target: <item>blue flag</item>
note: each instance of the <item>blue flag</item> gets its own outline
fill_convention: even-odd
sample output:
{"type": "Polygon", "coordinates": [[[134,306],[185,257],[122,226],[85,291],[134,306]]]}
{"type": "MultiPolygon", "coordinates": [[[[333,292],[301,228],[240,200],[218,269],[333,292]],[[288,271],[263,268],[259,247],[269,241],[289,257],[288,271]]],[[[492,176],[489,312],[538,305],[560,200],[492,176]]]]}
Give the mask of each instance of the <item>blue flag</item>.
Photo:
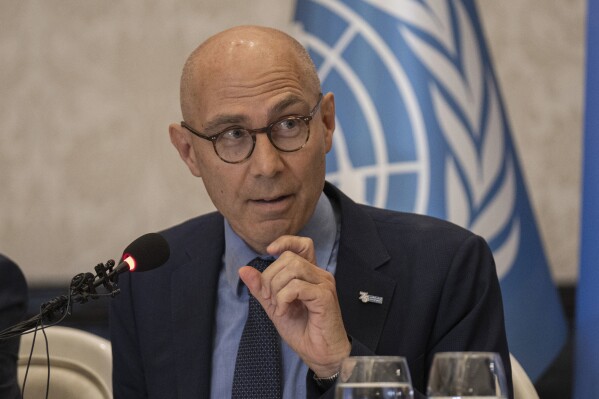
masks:
{"type": "Polygon", "coordinates": [[[575,360],[574,399],[599,398],[599,117],[597,113],[599,109],[599,2],[595,0],[588,0],[587,41],[586,94],[583,181],[583,193],[581,227],[581,248],[579,281],[577,291],[575,360]]]}
{"type": "Polygon", "coordinates": [[[327,179],[337,185],[356,201],[386,208],[428,214],[449,220],[468,228],[485,238],[493,250],[502,287],[510,351],[515,355],[533,380],[540,376],[559,351],[568,333],[557,293],[550,276],[547,263],[529,202],[499,91],[473,1],[373,0],[298,0],[296,9],[297,37],[308,49],[315,62],[325,91],[331,91],[336,94],[337,124],[333,148],[327,159],[327,179]]]}

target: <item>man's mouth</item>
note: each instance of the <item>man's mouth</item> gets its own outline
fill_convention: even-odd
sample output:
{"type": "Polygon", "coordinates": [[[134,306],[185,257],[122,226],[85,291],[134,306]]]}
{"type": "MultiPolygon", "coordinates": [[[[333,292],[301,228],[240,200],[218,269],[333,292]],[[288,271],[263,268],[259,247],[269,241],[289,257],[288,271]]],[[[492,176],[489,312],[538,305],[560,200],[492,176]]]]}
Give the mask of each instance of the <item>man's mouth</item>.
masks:
{"type": "Polygon", "coordinates": [[[266,198],[265,198],[254,200],[255,202],[267,204],[272,203],[276,203],[284,200],[288,198],[290,196],[288,195],[284,195],[282,196],[266,198]]]}

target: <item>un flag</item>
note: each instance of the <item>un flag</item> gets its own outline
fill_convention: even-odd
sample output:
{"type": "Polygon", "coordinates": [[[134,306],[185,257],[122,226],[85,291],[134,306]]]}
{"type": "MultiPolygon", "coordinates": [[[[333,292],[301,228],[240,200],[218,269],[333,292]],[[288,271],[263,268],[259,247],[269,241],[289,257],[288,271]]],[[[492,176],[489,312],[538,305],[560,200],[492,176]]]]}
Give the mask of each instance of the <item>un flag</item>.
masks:
{"type": "Polygon", "coordinates": [[[583,176],[583,193],[581,227],[580,274],[577,291],[575,361],[574,399],[599,398],[599,263],[599,248],[597,244],[599,240],[599,167],[599,116],[596,111],[599,107],[599,0],[589,0],[587,11],[586,101],[583,176]]]}
{"type": "Polygon", "coordinates": [[[550,277],[545,257],[520,170],[505,113],[473,1],[445,0],[430,1],[404,0],[297,0],[298,39],[307,47],[317,66],[324,90],[335,92],[338,119],[333,148],[327,160],[327,179],[337,185],[357,201],[391,209],[424,213],[446,219],[468,228],[486,239],[494,252],[503,293],[508,338],[511,352],[516,356],[533,380],[541,374],[559,351],[566,337],[566,327],[556,290],[550,277]]]}

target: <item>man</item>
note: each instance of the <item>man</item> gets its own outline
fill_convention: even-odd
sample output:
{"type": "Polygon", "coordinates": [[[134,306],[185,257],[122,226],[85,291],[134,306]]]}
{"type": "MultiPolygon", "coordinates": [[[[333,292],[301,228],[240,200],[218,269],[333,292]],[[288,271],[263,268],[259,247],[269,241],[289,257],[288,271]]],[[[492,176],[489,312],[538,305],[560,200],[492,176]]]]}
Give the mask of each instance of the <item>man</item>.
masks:
{"type": "MultiPolygon", "coordinates": [[[[375,209],[356,204],[325,181],[325,154],[331,149],[335,120],[334,94],[322,94],[313,63],[301,45],[286,34],[272,29],[246,26],[223,31],[200,45],[186,61],[181,80],[181,105],[184,122],[170,125],[170,139],[193,175],[201,178],[218,212],[197,218],[163,232],[171,247],[171,257],[164,267],[121,280],[122,293],[113,303],[111,326],[114,358],[114,390],[116,398],[219,398],[238,397],[238,365],[250,297],[255,298],[273,323],[280,342],[282,397],[331,397],[342,360],[351,355],[402,355],[408,358],[415,388],[422,393],[433,354],[438,351],[479,350],[500,352],[509,368],[500,293],[491,253],[483,240],[462,229],[436,219],[375,209]],[[261,273],[247,264],[258,256],[277,259],[261,273]]],[[[255,377],[256,385],[265,378],[255,377]]]]}
{"type": "MultiPolygon", "coordinates": [[[[15,325],[24,319],[27,307],[28,295],[27,285],[24,277],[21,271],[16,264],[4,256],[0,254],[0,331],[6,329],[15,325]]],[[[0,340],[0,398],[13,399],[21,397],[21,392],[18,384],[17,375],[17,363],[20,339],[18,337],[5,340],[0,340]]]]}

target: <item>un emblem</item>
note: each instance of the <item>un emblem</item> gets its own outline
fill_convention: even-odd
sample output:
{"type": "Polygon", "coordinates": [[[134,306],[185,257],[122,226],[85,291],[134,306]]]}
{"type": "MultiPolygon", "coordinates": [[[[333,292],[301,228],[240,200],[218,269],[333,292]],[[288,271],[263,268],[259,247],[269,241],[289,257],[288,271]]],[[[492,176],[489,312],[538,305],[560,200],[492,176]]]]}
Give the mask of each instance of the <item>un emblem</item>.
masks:
{"type": "Polygon", "coordinates": [[[520,240],[520,221],[515,208],[517,193],[514,159],[506,144],[507,127],[503,118],[500,99],[492,74],[483,55],[473,20],[461,1],[375,0],[302,0],[297,2],[298,38],[307,48],[316,64],[324,91],[332,91],[336,95],[337,121],[333,149],[327,159],[327,179],[338,186],[356,201],[384,208],[434,215],[455,222],[485,237],[493,249],[500,278],[511,268],[518,253],[520,240]]]}

